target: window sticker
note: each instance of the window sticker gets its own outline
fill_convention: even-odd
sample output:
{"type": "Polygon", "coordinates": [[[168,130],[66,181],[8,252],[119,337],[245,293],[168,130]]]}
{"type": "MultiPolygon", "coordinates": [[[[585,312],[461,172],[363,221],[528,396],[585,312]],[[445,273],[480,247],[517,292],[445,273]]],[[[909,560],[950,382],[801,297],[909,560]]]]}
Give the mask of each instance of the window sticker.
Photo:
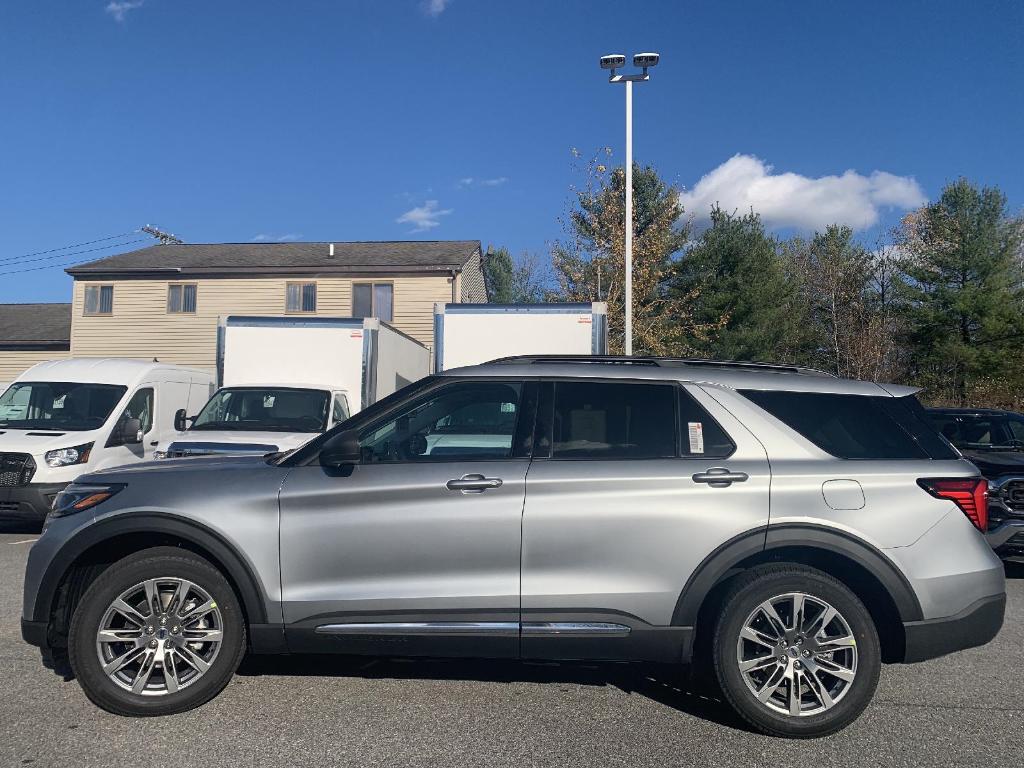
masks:
{"type": "Polygon", "coordinates": [[[703,427],[701,422],[688,422],[688,427],[689,449],[691,454],[704,454],[704,448],[703,427]]]}
{"type": "Polygon", "coordinates": [[[53,404],[53,409],[63,409],[65,403],[66,393],[54,399],[53,404]]]}
{"type": "Polygon", "coordinates": [[[273,408],[276,397],[272,395],[265,395],[263,398],[263,408],[273,408]]]}

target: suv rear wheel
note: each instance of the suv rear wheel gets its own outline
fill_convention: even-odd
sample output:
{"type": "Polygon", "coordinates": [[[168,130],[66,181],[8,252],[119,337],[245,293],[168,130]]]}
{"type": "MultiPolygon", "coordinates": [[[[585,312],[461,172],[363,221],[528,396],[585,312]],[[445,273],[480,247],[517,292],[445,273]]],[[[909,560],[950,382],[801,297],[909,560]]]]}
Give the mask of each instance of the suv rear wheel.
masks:
{"type": "Polygon", "coordinates": [[[122,559],[103,572],[84,594],[74,614],[69,635],[69,655],[72,668],[88,698],[101,707],[116,714],[140,716],[173,714],[206,703],[226,686],[241,660],[245,646],[245,627],[238,600],[228,582],[210,563],[195,554],[168,546],[142,551],[122,559]]]}
{"type": "Polygon", "coordinates": [[[778,736],[811,738],[836,732],[855,720],[873,697],[880,671],[881,653],[876,629],[866,608],[845,585],[824,573],[801,565],[772,565],[759,567],[740,577],[726,596],[716,628],[713,647],[715,674],[726,698],[745,720],[762,732],[778,736]]]}

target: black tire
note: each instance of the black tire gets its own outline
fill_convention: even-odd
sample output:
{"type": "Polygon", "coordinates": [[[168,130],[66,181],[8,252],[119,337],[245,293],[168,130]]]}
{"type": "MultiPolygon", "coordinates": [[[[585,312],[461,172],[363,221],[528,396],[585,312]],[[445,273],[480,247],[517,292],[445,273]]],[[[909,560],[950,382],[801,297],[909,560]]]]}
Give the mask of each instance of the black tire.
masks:
{"type": "MultiPolygon", "coordinates": [[[[726,699],[740,716],[756,730],[769,735],[793,738],[815,738],[835,733],[852,723],[865,709],[876,689],[881,665],[881,654],[877,631],[868,611],[854,593],[838,580],[818,570],[797,564],[775,564],[758,567],[739,577],[725,596],[713,638],[713,662],[716,678],[726,699]],[[739,668],[738,644],[741,631],[748,617],[765,601],[789,593],[801,593],[823,600],[835,608],[846,622],[856,642],[856,675],[843,696],[829,709],[815,714],[793,715],[779,712],[757,699],[739,668]]],[[[778,673],[784,672],[780,663],[778,673]]]]}
{"type": "Polygon", "coordinates": [[[70,664],[87,697],[98,706],[115,714],[127,716],[154,716],[178,713],[198,707],[216,696],[229,682],[242,659],[246,646],[246,627],[238,599],[229,583],[213,565],[194,553],[171,547],[157,547],[134,553],[113,564],[92,583],[79,602],[72,620],[68,640],[70,664]],[[122,593],[147,580],[166,578],[186,579],[201,588],[215,601],[223,627],[221,645],[208,670],[180,690],[153,696],[134,693],[119,686],[104,671],[97,649],[97,633],[107,610],[122,593]]]}

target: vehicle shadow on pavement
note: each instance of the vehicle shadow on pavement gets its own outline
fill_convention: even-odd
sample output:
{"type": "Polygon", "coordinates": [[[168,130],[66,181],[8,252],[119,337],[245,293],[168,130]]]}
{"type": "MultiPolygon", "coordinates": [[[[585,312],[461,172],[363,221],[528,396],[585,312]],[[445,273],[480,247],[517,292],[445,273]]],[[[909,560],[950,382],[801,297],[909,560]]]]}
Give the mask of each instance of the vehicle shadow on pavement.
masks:
{"type": "Polygon", "coordinates": [[[530,683],[548,685],[613,686],[626,693],[641,695],[686,714],[740,730],[749,730],[743,721],[724,703],[712,683],[691,679],[685,668],[651,664],[560,662],[526,662],[503,660],[396,659],[324,655],[268,656],[248,655],[243,662],[237,674],[249,676],[324,676],[357,677],[361,679],[467,681],[495,683],[530,683]]]}
{"type": "Polygon", "coordinates": [[[1004,562],[1005,574],[1007,579],[1024,579],[1024,563],[1012,562],[1004,562]]]}
{"type": "Polygon", "coordinates": [[[42,522],[16,518],[10,518],[0,517],[0,534],[8,533],[27,534],[34,535],[40,533],[42,528],[42,522]]]}

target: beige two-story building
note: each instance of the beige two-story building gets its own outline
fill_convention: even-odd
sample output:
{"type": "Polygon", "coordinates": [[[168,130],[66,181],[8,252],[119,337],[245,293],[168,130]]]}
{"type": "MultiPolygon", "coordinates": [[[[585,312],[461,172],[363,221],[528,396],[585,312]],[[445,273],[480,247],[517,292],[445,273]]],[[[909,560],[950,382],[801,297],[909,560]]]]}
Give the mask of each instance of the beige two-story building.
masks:
{"type": "Polygon", "coordinates": [[[70,353],[74,356],[157,358],[163,361],[216,370],[218,321],[229,315],[306,316],[312,315],[378,317],[429,347],[433,346],[433,309],[435,302],[486,302],[480,241],[435,241],[431,242],[270,243],[230,244],[162,244],[106,258],[67,269],[74,280],[71,314],[70,353]]]}
{"type": "Polygon", "coordinates": [[[11,304],[0,304],[0,393],[28,368],[40,362],[67,357],[70,343],[71,305],[64,303],[15,303],[11,304]]]}

